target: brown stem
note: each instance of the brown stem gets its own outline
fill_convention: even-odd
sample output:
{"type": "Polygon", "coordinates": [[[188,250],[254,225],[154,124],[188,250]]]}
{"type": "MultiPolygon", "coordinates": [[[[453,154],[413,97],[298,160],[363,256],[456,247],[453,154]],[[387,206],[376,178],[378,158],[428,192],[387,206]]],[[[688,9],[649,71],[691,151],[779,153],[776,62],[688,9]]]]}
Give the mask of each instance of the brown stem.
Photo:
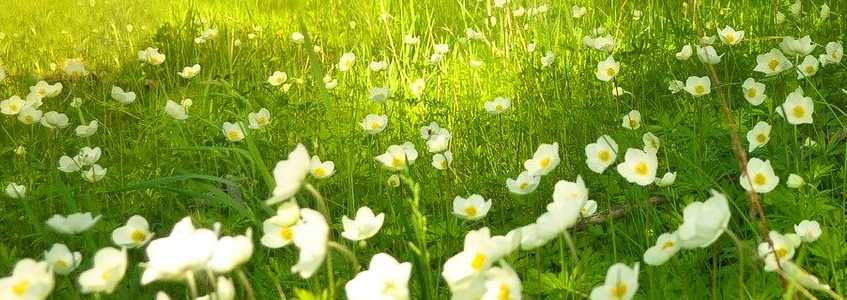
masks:
{"type": "MultiPolygon", "coordinates": [[[[637,205],[616,205],[603,212],[597,213],[590,217],[582,219],[581,221],[574,226],[574,231],[580,231],[585,229],[588,225],[595,224],[601,224],[607,222],[607,221],[621,218],[627,214],[630,210],[637,205]]],[[[668,201],[666,198],[654,196],[645,201],[645,204],[654,206],[658,206],[668,201]]]]}

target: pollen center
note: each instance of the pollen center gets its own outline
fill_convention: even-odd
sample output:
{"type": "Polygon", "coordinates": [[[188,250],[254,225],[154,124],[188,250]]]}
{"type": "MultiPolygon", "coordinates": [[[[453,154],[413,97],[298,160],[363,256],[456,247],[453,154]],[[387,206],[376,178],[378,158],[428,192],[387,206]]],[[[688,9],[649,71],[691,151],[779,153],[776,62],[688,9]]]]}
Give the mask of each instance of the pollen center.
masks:
{"type": "Polygon", "coordinates": [[[664,250],[674,247],[674,242],[669,240],[662,244],[661,249],[664,250]]]}
{"type": "Polygon", "coordinates": [[[768,140],[768,136],[764,134],[758,134],[756,137],[756,141],[761,144],[763,144],[767,142],[768,140]]]}
{"type": "Polygon", "coordinates": [[[291,228],[289,227],[283,227],[282,229],[281,227],[280,234],[281,238],[286,241],[290,241],[293,237],[293,232],[291,228]]]}
{"type": "Polygon", "coordinates": [[[476,253],[471,262],[471,267],[477,272],[481,272],[484,265],[487,258],[485,254],[481,253],[476,253]]]}
{"type": "Polygon", "coordinates": [[[756,89],[752,88],[748,89],[747,89],[746,93],[748,98],[755,98],[757,96],[757,92],[756,89]]]}
{"type": "Polygon", "coordinates": [[[504,283],[500,285],[497,300],[507,300],[511,299],[511,290],[509,286],[504,283]]]}
{"type": "Polygon", "coordinates": [[[539,164],[541,168],[546,168],[550,165],[551,161],[550,157],[546,157],[542,159],[539,164]]]}
{"type": "Polygon", "coordinates": [[[28,289],[30,284],[29,280],[23,280],[12,286],[12,291],[14,294],[18,296],[22,296],[26,293],[28,289]]]}
{"type": "Polygon", "coordinates": [[[145,240],[146,239],[146,235],[143,231],[135,229],[131,234],[131,239],[136,242],[141,242],[145,240]]]}
{"type": "Polygon", "coordinates": [[[476,207],[472,206],[467,206],[465,209],[465,215],[466,213],[467,217],[472,218],[476,216],[477,215],[477,211],[476,207]]]}
{"type": "Polygon", "coordinates": [[[635,173],[641,176],[643,176],[647,175],[648,171],[648,167],[646,163],[642,162],[638,162],[634,167],[634,169],[635,173]]]}
{"type": "Polygon", "coordinates": [[[608,162],[610,159],[611,161],[611,154],[610,152],[606,150],[603,150],[598,153],[598,159],[602,161],[603,162],[608,162]]]}
{"type": "Polygon", "coordinates": [[[626,294],[628,290],[628,288],[626,284],[622,282],[618,282],[612,289],[611,293],[614,299],[622,299],[626,294]]]}
{"type": "Polygon", "coordinates": [[[696,85],[694,88],[695,93],[698,94],[703,94],[705,91],[705,87],[702,85],[696,85]]]}
{"type": "Polygon", "coordinates": [[[767,183],[767,179],[765,175],[761,173],[757,173],[754,177],[753,179],[753,183],[756,185],[763,185],[767,183]]]}
{"type": "Polygon", "coordinates": [[[803,106],[797,105],[792,109],[792,115],[796,118],[803,118],[805,115],[805,110],[803,106]]]}
{"type": "Polygon", "coordinates": [[[775,59],[771,59],[768,63],[768,68],[772,71],[776,71],[780,63],[779,60],[775,59]]]}

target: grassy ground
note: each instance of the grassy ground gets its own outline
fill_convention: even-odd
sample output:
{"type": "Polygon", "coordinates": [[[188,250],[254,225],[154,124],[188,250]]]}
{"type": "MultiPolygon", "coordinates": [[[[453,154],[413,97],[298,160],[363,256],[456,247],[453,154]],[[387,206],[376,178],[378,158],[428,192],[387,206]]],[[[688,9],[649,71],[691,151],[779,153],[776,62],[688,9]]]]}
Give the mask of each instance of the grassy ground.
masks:
{"type": "MultiPolygon", "coordinates": [[[[513,1],[509,7],[548,5],[547,14],[516,18],[484,1],[144,1],[4,1],[0,6],[0,59],[10,75],[0,86],[0,98],[23,94],[40,79],[63,82],[65,89],[59,97],[45,100],[45,108],[67,113],[73,126],[58,130],[20,124],[12,117],[0,117],[0,183],[18,182],[30,188],[26,201],[0,201],[0,268],[5,275],[20,258],[33,257],[59,241],[90,258],[97,248],[110,244],[110,232],[135,213],[147,217],[158,236],[165,236],[175,222],[188,214],[204,226],[220,221],[227,234],[259,229],[272,210],[261,203],[270,193],[246,143],[227,143],[219,128],[224,121],[246,121],[247,113],[266,106],[274,120],[265,130],[248,132],[266,166],[271,166],[301,142],[322,159],[334,161],[339,173],[315,185],[329,200],[334,231],[341,232],[340,218],[365,205],[387,214],[385,228],[364,247],[349,245],[363,264],[376,252],[388,252],[402,261],[414,260],[406,241],[410,240],[408,190],[385,185],[390,174],[372,159],[390,145],[412,140],[422,155],[409,174],[421,185],[434,271],[461,248],[465,232],[487,225],[497,235],[533,222],[549,201],[555,181],[582,175],[602,212],[616,205],[633,205],[624,218],[590,226],[574,234],[579,262],[572,262],[559,239],[540,249],[513,254],[508,259],[521,276],[527,299],[581,299],[603,280],[607,267],[616,262],[637,263],[659,234],[677,228],[685,204],[706,199],[711,188],[728,194],[733,212],[730,227],[747,246],[740,251],[728,236],[706,249],[682,252],[662,267],[642,266],[638,299],[775,299],[784,292],[777,275],[765,272],[749,251],[761,241],[747,198],[738,183],[739,168],[733,157],[728,130],[721,117],[717,92],[700,99],[667,91],[668,81],[707,74],[696,58],[683,63],[673,58],[683,43],[697,43],[695,10],[674,1],[583,1],[589,12],[578,20],[570,15],[571,1],[513,1]],[[678,171],[678,182],[668,188],[634,186],[610,170],[599,176],[586,168],[584,146],[603,134],[611,134],[622,147],[642,147],[641,135],[649,130],[661,138],[660,171],[678,171]],[[511,196],[503,181],[517,175],[540,143],[559,142],[562,164],[530,196],[511,196]],[[607,56],[582,46],[582,37],[601,25],[619,40],[614,58],[623,64],[616,82],[630,94],[613,98],[610,85],[595,79],[595,65],[607,56]],[[94,185],[55,170],[58,158],[86,146],[101,146],[108,176],[94,185]],[[449,172],[435,171],[417,130],[434,121],[452,132],[455,161],[449,172]],[[97,226],[77,237],[49,232],[42,222],[55,213],[67,214],[87,210],[104,216],[97,226]],[[490,214],[479,222],[463,222],[451,214],[452,198],[477,193],[495,200],[490,214]],[[388,130],[374,137],[364,135],[358,124],[367,113],[388,113],[388,130]],[[174,121],[162,112],[166,100],[193,99],[188,122],[174,121]],[[82,58],[92,75],[78,81],[62,77],[60,65],[68,58],[82,58]],[[498,118],[485,113],[482,103],[498,96],[512,97],[514,109],[498,118]],[[137,63],[136,52],[152,45],[168,56],[165,63],[157,67],[137,63]],[[385,108],[367,100],[369,87],[390,85],[393,99],[385,108]],[[286,93],[267,86],[266,77],[276,70],[286,71],[294,84],[286,93]],[[620,128],[620,117],[633,108],[643,113],[645,126],[635,131],[620,128]],[[123,107],[108,97],[113,84],[140,95],[134,104],[123,107]],[[91,138],[74,137],[72,128],[84,121],[99,120],[100,131],[91,138]],[[352,71],[343,73],[332,68],[343,52],[355,52],[358,61],[352,71]],[[293,31],[305,32],[324,51],[317,53],[288,39],[293,31]],[[451,44],[443,63],[428,64],[433,43],[451,44]],[[220,30],[219,38],[198,46],[193,39],[208,26],[220,30]],[[405,87],[418,77],[427,80],[423,98],[415,99],[405,87]],[[390,60],[391,72],[377,74],[367,71],[368,60],[390,60]],[[175,73],[194,63],[202,65],[201,75],[189,81],[175,73]],[[473,27],[485,34],[484,41],[467,41],[464,29],[473,27]],[[547,50],[557,54],[554,65],[541,69],[540,58],[547,50]],[[419,34],[422,44],[412,47],[401,43],[405,33],[419,34]],[[323,89],[323,74],[339,79],[335,90],[323,89]],[[669,200],[656,208],[644,202],[653,195],[669,200]],[[79,112],[68,105],[76,97],[84,101],[79,112]],[[469,67],[470,58],[485,62],[479,70],[469,67]],[[380,21],[381,12],[391,13],[390,22],[380,21]],[[26,148],[26,155],[13,154],[18,145],[26,148]],[[528,53],[527,44],[535,42],[538,49],[528,53]],[[227,185],[208,179],[225,178],[227,185]],[[644,14],[634,21],[634,9],[644,14]]],[[[847,183],[845,132],[847,97],[841,90],[847,77],[844,65],[825,67],[811,80],[796,80],[791,75],[767,79],[769,100],[757,108],[744,101],[738,85],[753,74],[755,56],[776,47],[783,35],[810,36],[818,44],[845,39],[847,4],[831,0],[833,15],[822,23],[812,2],[804,1],[806,16],[774,24],[776,10],[788,14],[786,1],[707,1],[698,12],[710,35],[726,24],[747,32],[742,45],[718,48],[725,56],[717,68],[728,90],[741,137],[760,119],[774,125],[771,142],[753,156],[771,159],[782,180],[789,173],[800,174],[811,184],[798,191],[781,186],[762,198],[770,229],[788,233],[801,219],[819,220],[824,233],[819,241],[801,248],[796,260],[842,294],[847,293],[845,202],[847,183]],[[772,113],[798,85],[816,100],[815,126],[793,127],[772,113]],[[807,136],[819,142],[816,148],[801,147],[807,136]]],[[[307,282],[288,271],[297,258],[294,248],[273,250],[258,246],[246,270],[260,299],[276,298],[280,289],[291,297],[293,288],[325,289],[325,273],[307,282]]],[[[127,277],[110,299],[149,299],[162,288],[174,295],[185,293],[183,284],[157,284],[142,288],[137,283],[145,253],[134,249],[127,277]]],[[[54,298],[80,299],[73,276],[58,279],[54,298]]],[[[351,278],[350,265],[334,253],[336,277],[342,282],[351,278]]],[[[450,295],[438,275],[437,300],[450,295]]],[[[314,206],[306,196],[303,205],[314,206]]]]}

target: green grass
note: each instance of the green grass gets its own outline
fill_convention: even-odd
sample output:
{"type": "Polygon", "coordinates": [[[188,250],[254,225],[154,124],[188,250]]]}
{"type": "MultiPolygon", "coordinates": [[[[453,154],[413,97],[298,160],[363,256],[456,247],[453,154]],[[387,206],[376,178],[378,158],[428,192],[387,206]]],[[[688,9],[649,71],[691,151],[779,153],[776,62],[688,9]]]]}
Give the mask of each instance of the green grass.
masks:
{"type": "MultiPolygon", "coordinates": [[[[587,227],[573,234],[580,261],[574,263],[560,238],[536,250],[515,252],[507,259],[521,277],[525,299],[582,299],[603,281],[607,268],[617,262],[636,263],[661,233],[674,230],[682,221],[682,210],[689,202],[706,200],[710,188],[727,194],[732,210],[730,228],[743,242],[741,249],[726,235],[706,249],[684,250],[662,267],[642,264],[637,299],[776,299],[785,293],[777,274],[764,272],[753,251],[762,240],[743,189],[716,90],[702,99],[667,91],[668,81],[708,74],[697,58],[680,63],[673,56],[683,44],[698,42],[694,11],[674,1],[513,1],[509,7],[549,5],[548,13],[533,17],[511,17],[487,1],[144,1],[4,1],[0,6],[0,59],[10,75],[0,86],[0,98],[25,94],[38,80],[61,81],[65,89],[59,97],[47,99],[42,110],[65,112],[73,125],[60,131],[20,124],[14,117],[0,116],[0,185],[15,181],[30,188],[26,200],[0,200],[0,274],[9,274],[18,259],[40,256],[52,243],[64,243],[85,256],[81,270],[87,269],[96,250],[111,244],[110,233],[134,213],[146,217],[158,237],[166,236],[175,222],[188,215],[206,228],[219,221],[226,235],[253,229],[257,250],[244,268],[259,299],[276,299],[280,288],[290,298],[296,289],[319,291],[327,288],[326,264],[314,279],[303,280],[288,270],[297,260],[296,248],[270,249],[260,246],[261,222],[274,212],[262,203],[270,194],[262,168],[271,168],[300,142],[323,160],[334,160],[338,172],[328,180],[312,182],[326,198],[332,215],[333,239],[349,246],[364,266],[375,253],[386,252],[402,261],[417,261],[407,242],[415,242],[408,188],[391,188],[385,182],[391,174],[372,159],[389,145],[412,141],[421,155],[408,174],[421,188],[420,210],[426,218],[435,299],[450,298],[440,272],[445,260],[461,250],[464,233],[487,225],[496,235],[533,222],[550,201],[554,182],[583,176],[601,213],[616,205],[632,205],[623,218],[587,227]],[[598,175],[586,168],[584,146],[606,133],[612,136],[622,149],[642,147],[641,135],[649,130],[662,139],[659,173],[678,171],[677,183],[667,188],[629,184],[612,169],[598,175]],[[562,163],[528,196],[510,195],[504,181],[518,175],[539,144],[559,142],[562,163]],[[596,64],[607,56],[582,46],[582,37],[601,25],[619,41],[613,57],[623,63],[616,83],[631,94],[613,98],[610,85],[595,79],[596,64]],[[98,146],[104,150],[100,163],[109,170],[105,179],[93,185],[55,169],[60,156],[74,154],[83,146],[98,146]],[[363,248],[340,238],[342,214],[351,216],[362,205],[387,214],[385,227],[363,248]],[[456,159],[448,173],[433,169],[418,128],[435,121],[453,134],[451,149],[456,159]],[[247,114],[266,106],[273,121],[265,130],[246,132],[255,147],[225,141],[219,126],[226,121],[247,123],[247,114]],[[80,210],[104,215],[94,228],[78,236],[59,235],[43,224],[53,214],[70,214],[80,210]],[[480,221],[466,223],[451,214],[453,198],[477,193],[494,200],[490,214],[480,221]],[[390,118],[386,131],[374,137],[363,134],[359,124],[366,114],[385,112],[390,118]],[[60,66],[67,58],[82,58],[92,75],[76,81],[63,77],[60,66]],[[188,121],[178,122],[164,114],[165,101],[192,98],[188,121]],[[510,96],[514,108],[498,118],[485,113],[483,103],[498,96],[510,96]],[[168,57],[160,67],[137,62],[136,51],[155,46],[168,57]],[[393,94],[387,108],[368,101],[369,87],[389,85],[393,94]],[[135,103],[123,107],[108,96],[112,84],[139,94],[135,103]],[[271,88],[265,79],[276,70],[287,72],[293,85],[287,93],[271,88]],[[634,131],[620,128],[621,117],[633,108],[644,115],[644,127],[634,131]],[[99,120],[101,130],[91,138],[77,138],[72,131],[81,121],[99,120]],[[288,40],[293,31],[305,32],[323,50],[320,54],[288,40]],[[198,46],[193,40],[204,28],[199,19],[220,30],[219,38],[198,46]],[[357,60],[354,70],[340,74],[334,67],[343,52],[355,52],[357,60]],[[433,43],[450,43],[450,51],[439,65],[428,64],[433,43]],[[370,59],[390,60],[391,72],[375,74],[366,69],[370,59]],[[423,98],[412,98],[407,85],[417,78],[427,79],[423,98]],[[189,81],[175,74],[196,62],[203,67],[199,76],[189,81]],[[484,32],[485,41],[467,41],[463,30],[470,27],[484,32]],[[587,5],[589,12],[581,20],[570,17],[573,4],[587,5]],[[541,68],[540,57],[548,50],[558,55],[552,67],[541,68]],[[420,46],[403,45],[403,35],[412,32],[421,37],[420,46]],[[337,88],[327,91],[322,80],[325,73],[339,79],[337,88]],[[669,200],[657,207],[645,204],[651,196],[669,200]],[[486,63],[479,70],[468,67],[471,57],[486,63]],[[69,106],[74,97],[84,100],[79,111],[69,106]],[[387,24],[378,18],[384,10],[394,16],[387,24]],[[645,13],[639,21],[632,18],[634,8],[645,13]],[[529,54],[525,46],[533,41],[538,49],[529,54]],[[13,153],[18,146],[27,148],[24,156],[13,153]]],[[[762,197],[769,228],[788,233],[804,218],[821,222],[823,233],[819,241],[801,246],[795,260],[841,294],[847,293],[847,261],[845,203],[847,184],[847,95],[841,92],[847,77],[844,64],[824,67],[810,80],[796,80],[793,72],[764,80],[769,98],[762,106],[752,107],[742,97],[740,83],[754,75],[755,56],[776,47],[782,36],[810,36],[818,44],[845,39],[847,4],[830,0],[833,16],[820,23],[816,6],[805,0],[804,18],[790,17],[787,1],[705,1],[699,12],[710,36],[725,25],[746,31],[745,41],[731,48],[715,43],[724,60],[716,68],[728,92],[741,137],[761,119],[774,125],[770,143],[750,156],[771,160],[781,180],[780,187],[762,197]],[[772,112],[799,85],[815,100],[815,124],[793,127],[772,112]],[[798,173],[811,184],[798,191],[783,185],[789,173],[798,173]],[[776,9],[789,16],[784,24],[773,23],[776,9]],[[816,148],[801,147],[807,136],[819,142],[816,148]]],[[[146,254],[139,248],[130,251],[130,268],[117,290],[103,299],[151,299],[158,290],[166,290],[176,299],[187,299],[184,283],[156,283],[142,288],[138,283],[146,254]]],[[[78,293],[77,271],[68,277],[57,276],[53,299],[89,298],[78,293]]],[[[354,276],[345,257],[332,251],[339,298],[343,298],[343,283],[354,276]]],[[[414,271],[410,286],[413,300],[421,298],[422,277],[414,271]]],[[[304,191],[297,197],[303,207],[316,207],[312,197],[304,191]]]]}

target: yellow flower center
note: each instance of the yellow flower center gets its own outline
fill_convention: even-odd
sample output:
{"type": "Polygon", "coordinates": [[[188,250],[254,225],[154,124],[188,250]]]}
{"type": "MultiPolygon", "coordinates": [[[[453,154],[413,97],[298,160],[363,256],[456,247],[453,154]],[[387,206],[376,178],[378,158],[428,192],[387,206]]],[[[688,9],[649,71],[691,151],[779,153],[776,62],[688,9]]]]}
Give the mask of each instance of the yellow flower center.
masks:
{"type": "Polygon", "coordinates": [[[611,161],[611,154],[610,152],[606,150],[602,150],[597,155],[599,160],[603,162],[608,162],[610,159],[611,161]]]}
{"type": "Polygon", "coordinates": [[[612,289],[611,293],[614,299],[619,299],[623,298],[626,294],[628,290],[628,288],[626,284],[622,282],[618,282],[612,289]]]}
{"type": "Polygon", "coordinates": [[[131,240],[133,240],[135,242],[142,242],[146,239],[147,235],[142,231],[137,229],[131,233],[131,240]]]}
{"type": "Polygon", "coordinates": [[[541,168],[546,168],[550,165],[551,161],[551,159],[550,157],[546,157],[542,159],[539,164],[541,168]]]}
{"type": "Polygon", "coordinates": [[[648,174],[648,167],[646,163],[644,162],[639,162],[634,166],[634,170],[637,175],[644,176],[648,174]]]}
{"type": "Polygon", "coordinates": [[[379,129],[382,126],[377,122],[371,122],[370,127],[373,130],[379,129]]]}
{"type": "Polygon", "coordinates": [[[756,141],[761,144],[763,144],[767,142],[768,140],[768,136],[764,134],[758,134],[756,137],[756,141]]]}
{"type": "Polygon", "coordinates": [[[33,121],[34,120],[32,116],[30,115],[26,115],[23,119],[24,123],[27,124],[31,124],[33,121]]]}
{"type": "Polygon", "coordinates": [[[806,74],[812,74],[816,71],[814,67],[815,66],[809,65],[804,68],[806,74]]]}
{"type": "Polygon", "coordinates": [[[229,130],[227,133],[227,138],[232,141],[233,141],[237,140],[241,138],[241,133],[236,130],[229,130]]]}
{"type": "Polygon", "coordinates": [[[784,248],[780,248],[775,251],[775,253],[776,257],[780,259],[781,259],[786,256],[787,256],[788,252],[788,250],[784,248]]]}
{"type": "Polygon", "coordinates": [[[467,217],[472,218],[476,216],[477,214],[477,208],[471,205],[469,206],[467,206],[464,210],[467,217]]]}
{"type": "Polygon", "coordinates": [[[54,263],[56,269],[63,269],[67,267],[68,267],[68,263],[66,261],[62,260],[59,260],[54,263]]]}
{"type": "Polygon", "coordinates": [[[405,161],[404,157],[400,156],[394,156],[392,159],[391,166],[395,168],[399,168],[405,165],[405,161]]]}
{"type": "Polygon", "coordinates": [[[792,115],[796,118],[803,118],[805,115],[805,109],[804,107],[800,105],[797,105],[793,107],[792,111],[792,115]]]}
{"type": "Polygon", "coordinates": [[[666,250],[675,246],[674,242],[669,240],[662,244],[661,248],[662,250],[666,250]]]}
{"type": "Polygon", "coordinates": [[[757,95],[757,90],[755,88],[751,88],[746,90],[746,94],[748,98],[755,98],[757,95]]]}
{"type": "Polygon", "coordinates": [[[768,63],[768,67],[772,72],[777,70],[777,69],[780,64],[779,60],[775,58],[772,58],[768,63]]]}
{"type": "Polygon", "coordinates": [[[396,284],[392,281],[386,281],[384,284],[383,290],[383,294],[390,295],[394,294],[396,292],[397,288],[396,284]]]}
{"type": "Polygon", "coordinates": [[[499,288],[499,290],[497,300],[508,300],[512,299],[510,293],[511,295],[511,289],[508,284],[504,283],[502,283],[499,288]]]}
{"type": "Polygon", "coordinates": [[[757,173],[753,178],[753,183],[756,185],[763,185],[767,183],[767,178],[764,174],[760,173],[757,173]]]}
{"type": "Polygon", "coordinates": [[[736,37],[734,33],[730,32],[727,32],[725,36],[726,41],[730,44],[734,44],[736,40],[736,37]]]}
{"type": "Polygon", "coordinates": [[[630,128],[634,129],[638,127],[639,127],[639,122],[637,120],[629,118],[629,124],[630,128]]]}
{"type": "Polygon", "coordinates": [[[325,176],[327,172],[324,168],[320,167],[316,167],[313,171],[313,172],[316,177],[321,177],[325,176]]]}
{"type": "Polygon", "coordinates": [[[694,88],[695,93],[697,94],[701,94],[705,93],[705,87],[702,85],[696,85],[694,88]]]}
{"type": "Polygon", "coordinates": [[[20,297],[21,297],[26,293],[28,289],[30,284],[29,280],[22,280],[12,286],[12,292],[16,295],[20,297]]]}
{"type": "Polygon", "coordinates": [[[293,236],[293,230],[289,227],[284,227],[280,229],[280,236],[283,240],[288,241],[292,240],[293,236]]]}
{"type": "Polygon", "coordinates": [[[617,70],[615,68],[611,67],[610,67],[606,69],[606,72],[607,76],[612,77],[616,75],[617,70]]]}
{"type": "Polygon", "coordinates": [[[257,116],[256,119],[257,124],[260,126],[264,126],[268,124],[269,122],[268,118],[264,116],[257,116]]]}
{"type": "Polygon", "coordinates": [[[111,279],[113,275],[112,273],[113,273],[111,269],[110,270],[106,270],[101,273],[100,276],[102,280],[107,281],[111,279]]]}
{"type": "Polygon", "coordinates": [[[11,105],[10,103],[9,110],[12,111],[13,113],[17,113],[18,112],[20,108],[17,104],[13,103],[11,105]]]}
{"type": "Polygon", "coordinates": [[[471,262],[471,267],[477,272],[481,272],[484,265],[487,258],[485,254],[483,253],[476,253],[471,262]]]}
{"type": "Polygon", "coordinates": [[[495,107],[495,111],[502,112],[504,110],[504,106],[500,104],[497,104],[495,107]]]}
{"type": "Polygon", "coordinates": [[[519,187],[520,190],[524,190],[528,187],[529,183],[527,182],[523,182],[521,183],[520,183],[518,187],[519,187]]]}

